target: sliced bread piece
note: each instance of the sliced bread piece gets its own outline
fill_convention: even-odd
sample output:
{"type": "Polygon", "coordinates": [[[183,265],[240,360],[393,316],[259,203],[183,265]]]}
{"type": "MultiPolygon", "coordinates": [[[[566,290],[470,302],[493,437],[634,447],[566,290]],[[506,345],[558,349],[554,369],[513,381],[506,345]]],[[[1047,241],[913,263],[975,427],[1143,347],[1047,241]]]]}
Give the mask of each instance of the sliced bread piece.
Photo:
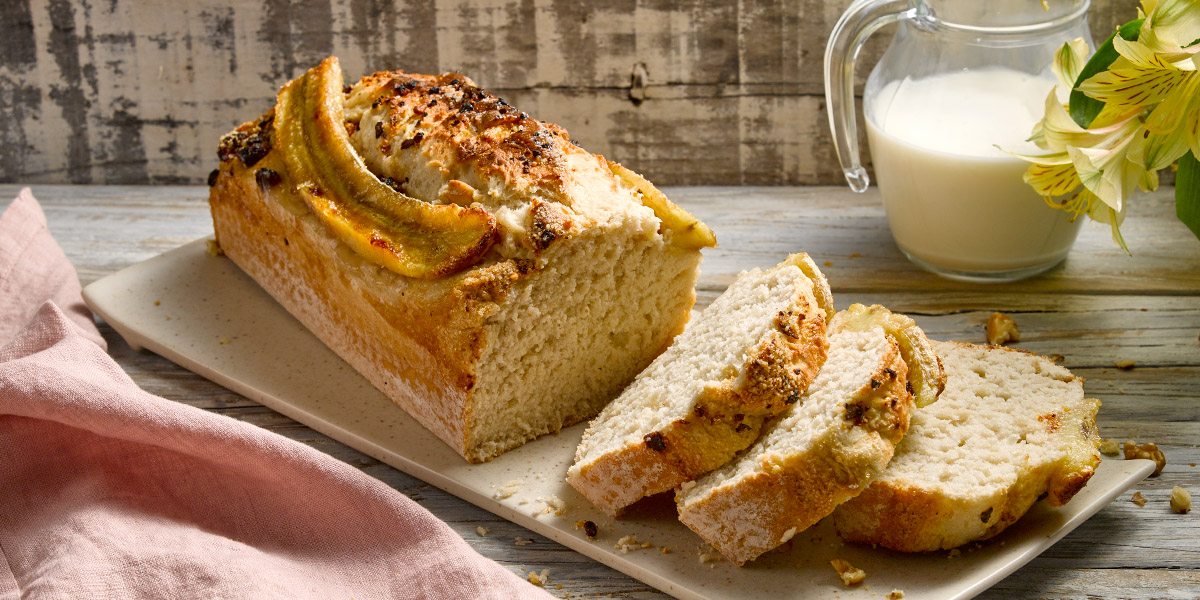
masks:
{"type": "Polygon", "coordinates": [[[783,543],[833,511],[836,506],[861,492],[886,466],[909,424],[909,415],[915,402],[910,380],[913,371],[921,371],[923,379],[936,389],[944,377],[924,334],[911,320],[878,307],[855,306],[831,320],[829,358],[800,402],[766,427],[760,439],[732,462],[694,482],[685,483],[676,494],[680,520],[738,566],[783,543]],[[886,332],[899,322],[907,343],[927,358],[906,363],[896,337],[886,332]]]}
{"type": "Polygon", "coordinates": [[[1099,463],[1099,438],[1095,422],[1099,401],[1084,398],[1082,380],[1047,358],[1012,348],[937,341],[935,348],[942,358],[948,374],[947,389],[935,405],[916,412],[890,466],[867,490],[835,511],[835,524],[841,536],[850,541],[877,544],[900,551],[925,551],[947,549],[994,536],[1022,516],[1043,493],[1052,506],[1062,505],[1084,486],[1099,463]]]}
{"type": "Polygon", "coordinates": [[[612,515],[641,498],[673,488],[725,463],[758,436],[763,422],[798,400],[825,361],[827,319],[832,313],[832,299],[824,277],[806,254],[797,254],[772,269],[745,272],[592,422],[577,449],[575,464],[569,469],[567,481],[598,507],[612,515]]]}

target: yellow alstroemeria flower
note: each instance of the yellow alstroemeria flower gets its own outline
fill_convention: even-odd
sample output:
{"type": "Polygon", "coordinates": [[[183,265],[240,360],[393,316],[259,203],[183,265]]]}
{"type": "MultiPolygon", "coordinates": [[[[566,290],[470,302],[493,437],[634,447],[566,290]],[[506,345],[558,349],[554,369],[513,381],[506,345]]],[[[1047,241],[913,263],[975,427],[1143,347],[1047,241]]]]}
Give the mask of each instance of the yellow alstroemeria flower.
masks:
{"type": "MultiPolygon", "coordinates": [[[[1105,104],[1086,129],[1073,121],[1067,107],[1058,101],[1055,89],[1047,99],[1044,119],[1035,127],[1030,140],[1049,152],[1039,155],[1015,155],[1033,163],[1023,178],[1052,206],[1072,213],[1073,218],[1087,212],[1091,219],[1111,225],[1114,241],[1129,252],[1118,228],[1125,213],[1125,202],[1135,189],[1150,191],[1158,188],[1158,171],[1172,164],[1190,150],[1200,158],[1200,42],[1200,3],[1195,0],[1144,0],[1139,15],[1144,17],[1137,40],[1129,41],[1115,34],[1112,45],[1119,57],[1106,69],[1081,82],[1076,90],[1105,104]]],[[[1052,69],[1065,89],[1072,89],[1087,61],[1088,49],[1082,39],[1065,44],[1056,54],[1052,69]]]]}

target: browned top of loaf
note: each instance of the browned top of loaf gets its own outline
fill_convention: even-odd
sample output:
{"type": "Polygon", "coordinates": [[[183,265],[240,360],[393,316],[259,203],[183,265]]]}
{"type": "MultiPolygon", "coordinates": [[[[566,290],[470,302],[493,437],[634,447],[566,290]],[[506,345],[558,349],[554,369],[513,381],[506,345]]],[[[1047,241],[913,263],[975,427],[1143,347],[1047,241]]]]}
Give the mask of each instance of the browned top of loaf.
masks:
{"type": "Polygon", "coordinates": [[[568,202],[563,186],[569,170],[565,159],[568,153],[588,154],[572,143],[566,131],[559,126],[537,120],[477,86],[467,76],[457,73],[434,75],[412,74],[401,71],[382,71],[366,76],[350,90],[351,102],[362,102],[361,94],[371,98],[371,108],[386,107],[387,116],[374,131],[382,153],[386,155],[397,150],[395,132],[406,124],[420,124],[419,132],[398,142],[401,150],[424,146],[432,146],[451,151],[445,167],[455,170],[469,170],[479,177],[498,177],[515,189],[541,191],[554,200],[568,202]]]}

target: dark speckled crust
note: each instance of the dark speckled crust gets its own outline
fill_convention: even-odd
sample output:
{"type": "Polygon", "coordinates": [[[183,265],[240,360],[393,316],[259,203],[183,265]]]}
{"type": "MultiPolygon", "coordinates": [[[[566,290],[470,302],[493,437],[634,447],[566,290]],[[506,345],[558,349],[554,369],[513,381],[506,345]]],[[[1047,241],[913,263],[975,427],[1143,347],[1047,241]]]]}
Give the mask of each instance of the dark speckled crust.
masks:
{"type": "Polygon", "coordinates": [[[567,167],[563,159],[568,152],[583,152],[571,143],[567,132],[556,125],[541,122],[474,85],[470,79],[461,74],[423,75],[393,71],[374,73],[363,78],[351,94],[350,103],[362,103],[369,99],[372,107],[385,106],[387,113],[379,143],[389,153],[397,149],[417,149],[429,145],[452,149],[451,160],[462,168],[469,169],[484,176],[498,175],[518,189],[543,191],[550,198],[557,200],[564,198],[563,184],[567,167]],[[408,124],[419,124],[419,133],[398,141],[395,132],[408,124]]]}

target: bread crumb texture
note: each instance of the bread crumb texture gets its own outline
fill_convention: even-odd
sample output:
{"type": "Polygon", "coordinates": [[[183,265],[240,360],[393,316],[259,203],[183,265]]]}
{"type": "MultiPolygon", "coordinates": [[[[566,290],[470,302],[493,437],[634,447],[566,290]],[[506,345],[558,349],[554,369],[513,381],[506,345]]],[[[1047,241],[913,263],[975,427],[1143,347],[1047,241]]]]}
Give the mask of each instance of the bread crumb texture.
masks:
{"type": "Polygon", "coordinates": [[[933,342],[948,374],[947,386],[937,402],[914,412],[909,429],[887,469],[864,493],[842,505],[834,514],[836,530],[847,541],[878,544],[896,550],[916,552],[948,549],[996,535],[1017,520],[1043,495],[1052,506],[1060,506],[1072,498],[1089,480],[1100,460],[1098,432],[1094,421],[1100,402],[1084,397],[1082,380],[1044,357],[1016,349],[951,342],[933,342]]]}
{"type": "Polygon", "coordinates": [[[1136,459],[1144,459],[1151,460],[1155,462],[1156,467],[1150,477],[1156,477],[1161,473],[1166,464],[1165,454],[1158,449],[1156,443],[1148,442],[1139,446],[1134,440],[1127,440],[1124,444],[1122,448],[1125,460],[1136,459]]]}
{"type": "Polygon", "coordinates": [[[856,585],[865,580],[866,574],[864,570],[855,567],[846,560],[834,558],[830,562],[845,586],[851,586],[856,585]]]}
{"type": "Polygon", "coordinates": [[[989,317],[986,326],[987,343],[994,345],[1000,345],[1021,340],[1016,323],[1011,317],[999,312],[993,312],[989,317]]]}
{"type": "Polygon", "coordinates": [[[1186,514],[1190,512],[1191,506],[1191,497],[1188,491],[1179,486],[1174,486],[1170,494],[1170,504],[1173,511],[1180,514],[1186,514]]]}

